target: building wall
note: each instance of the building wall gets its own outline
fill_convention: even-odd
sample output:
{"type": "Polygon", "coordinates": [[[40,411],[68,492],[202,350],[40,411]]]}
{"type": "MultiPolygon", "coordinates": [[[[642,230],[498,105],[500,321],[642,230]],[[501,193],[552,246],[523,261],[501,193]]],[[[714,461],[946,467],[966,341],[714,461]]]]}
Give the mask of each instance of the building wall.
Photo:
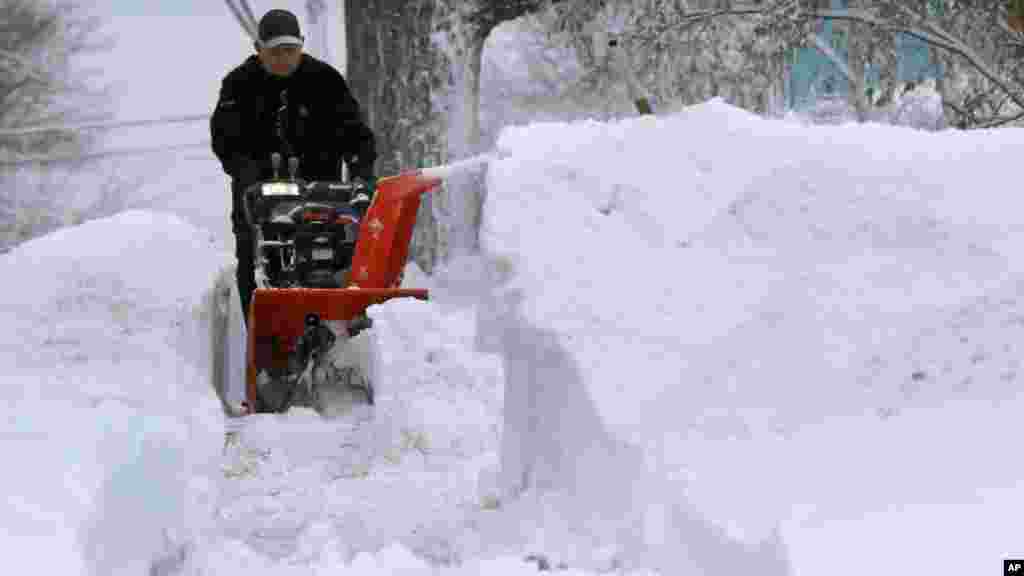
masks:
{"type": "MultiPolygon", "coordinates": [[[[845,97],[849,90],[849,84],[844,74],[834,61],[816,47],[807,47],[794,50],[787,58],[787,87],[786,102],[788,108],[800,108],[811,103],[823,94],[832,94],[845,97]]],[[[830,45],[835,53],[844,62],[847,56],[845,39],[838,33],[833,21],[823,20],[817,23],[816,31],[819,38],[830,45]]],[[[830,0],[830,8],[835,9],[847,8],[847,0],[830,0]]]]}

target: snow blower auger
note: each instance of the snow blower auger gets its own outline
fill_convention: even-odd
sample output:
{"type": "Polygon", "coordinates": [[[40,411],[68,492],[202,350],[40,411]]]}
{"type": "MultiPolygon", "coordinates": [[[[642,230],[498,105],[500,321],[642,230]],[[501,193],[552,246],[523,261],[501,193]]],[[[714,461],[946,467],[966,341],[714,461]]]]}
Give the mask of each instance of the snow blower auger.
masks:
{"type": "MultiPolygon", "coordinates": [[[[428,290],[399,288],[422,193],[433,191],[441,182],[447,171],[435,169],[418,170],[378,180],[375,196],[362,217],[355,204],[366,199],[364,184],[357,181],[309,182],[296,178],[297,158],[289,161],[290,178],[277,178],[250,186],[245,195],[246,218],[254,229],[256,285],[247,313],[246,413],[284,412],[294,405],[309,405],[322,414],[324,387],[345,387],[349,397],[373,405],[374,391],[371,375],[360,373],[359,366],[336,366],[337,347],[360,347],[359,339],[373,323],[366,315],[367,307],[395,298],[428,299],[428,290]]],[[[278,175],[281,155],[273,155],[274,175],[278,175]]]]}

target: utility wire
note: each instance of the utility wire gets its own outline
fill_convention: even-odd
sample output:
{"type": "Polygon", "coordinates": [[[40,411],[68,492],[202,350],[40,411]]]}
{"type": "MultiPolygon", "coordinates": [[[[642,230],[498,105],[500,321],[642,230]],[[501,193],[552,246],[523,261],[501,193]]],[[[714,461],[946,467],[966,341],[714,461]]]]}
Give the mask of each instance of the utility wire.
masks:
{"type": "Polygon", "coordinates": [[[249,24],[249,28],[255,32],[259,31],[258,30],[258,23],[253,11],[248,1],[249,0],[238,0],[245,15],[249,24]]]}
{"type": "MultiPolygon", "coordinates": [[[[198,143],[142,148],[111,149],[89,153],[61,155],[37,155],[6,159],[0,158],[0,167],[5,167],[67,162],[74,162],[116,156],[141,155],[170,152],[211,146],[210,140],[198,143]]],[[[74,125],[58,125],[40,126],[12,129],[0,129],[0,137],[14,137],[47,132],[64,131],[108,130],[117,128],[195,122],[210,119],[210,114],[203,114],[130,121],[85,123],[74,125]]],[[[228,7],[245,32],[255,40],[257,32],[257,23],[252,9],[247,0],[239,0],[240,7],[231,0],[224,0],[228,7]]],[[[0,56],[5,56],[23,65],[24,62],[7,53],[0,53],[0,56]]]]}
{"type": "Polygon", "coordinates": [[[34,134],[51,132],[66,131],[107,130],[126,127],[149,126],[154,125],[188,123],[209,120],[210,114],[198,114],[196,115],[172,116],[153,119],[83,123],[79,124],[32,126],[23,128],[5,129],[0,129],[0,137],[23,136],[34,134]]]}
{"type": "Polygon", "coordinates": [[[225,2],[232,13],[242,28],[250,37],[253,41],[257,41],[257,31],[248,21],[246,16],[236,4],[231,0],[225,0],[225,2]]]}
{"type": "Polygon", "coordinates": [[[211,146],[210,141],[161,146],[156,147],[112,149],[88,153],[60,155],[42,155],[26,156],[8,159],[0,159],[0,167],[11,167],[35,164],[66,163],[117,156],[143,155],[179,151],[211,146]]]}

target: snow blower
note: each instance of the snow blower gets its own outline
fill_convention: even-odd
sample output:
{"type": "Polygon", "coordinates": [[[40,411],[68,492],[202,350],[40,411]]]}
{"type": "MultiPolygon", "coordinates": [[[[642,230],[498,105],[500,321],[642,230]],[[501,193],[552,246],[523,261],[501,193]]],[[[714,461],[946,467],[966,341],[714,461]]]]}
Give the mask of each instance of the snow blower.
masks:
{"type": "Polygon", "coordinates": [[[360,348],[359,340],[373,323],[366,313],[368,307],[396,298],[428,299],[428,290],[400,288],[421,194],[434,191],[453,167],[429,168],[378,179],[376,191],[364,215],[356,204],[367,199],[364,184],[342,178],[334,182],[308,182],[296,177],[297,159],[289,159],[290,178],[278,178],[281,155],[273,155],[274,178],[248,187],[245,196],[246,219],[254,231],[256,286],[247,311],[246,396],[245,413],[284,412],[294,405],[307,405],[323,413],[323,392],[326,387],[342,387],[356,392],[362,402],[374,404],[374,381],[362,365],[337,365],[336,360],[345,356],[345,348],[360,348]]]}

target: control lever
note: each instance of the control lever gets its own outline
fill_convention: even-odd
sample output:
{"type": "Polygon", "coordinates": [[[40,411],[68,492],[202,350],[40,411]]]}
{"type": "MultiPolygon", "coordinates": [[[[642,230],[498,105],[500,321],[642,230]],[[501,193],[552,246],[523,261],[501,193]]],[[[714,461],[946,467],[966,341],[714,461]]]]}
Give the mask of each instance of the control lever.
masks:
{"type": "Polygon", "coordinates": [[[282,159],[282,154],[275,152],[271,154],[271,159],[273,171],[273,179],[278,180],[280,177],[280,167],[282,159]]]}
{"type": "Polygon", "coordinates": [[[290,177],[292,181],[296,180],[299,166],[299,161],[298,157],[293,156],[289,158],[289,169],[290,177]]]}

